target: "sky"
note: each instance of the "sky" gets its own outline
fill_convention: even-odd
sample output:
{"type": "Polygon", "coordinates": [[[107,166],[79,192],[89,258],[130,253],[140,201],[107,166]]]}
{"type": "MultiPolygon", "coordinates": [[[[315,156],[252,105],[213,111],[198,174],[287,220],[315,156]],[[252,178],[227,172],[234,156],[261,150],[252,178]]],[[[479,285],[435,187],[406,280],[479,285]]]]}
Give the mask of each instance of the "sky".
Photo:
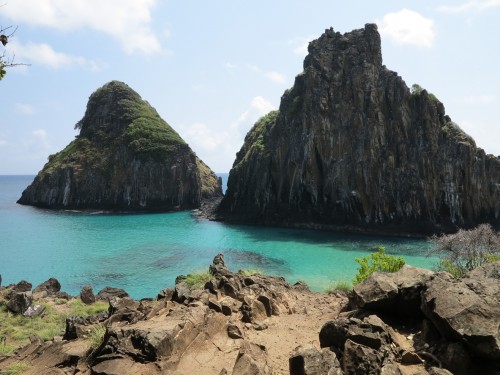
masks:
{"type": "Polygon", "coordinates": [[[111,80],[123,81],[149,102],[215,172],[228,172],[247,133],[257,119],[279,106],[282,93],[293,85],[295,76],[301,72],[308,42],[317,38],[328,28],[344,33],[361,28],[367,23],[376,23],[381,34],[383,63],[401,76],[408,86],[417,83],[444,103],[447,114],[488,153],[500,156],[500,31],[500,0],[343,1],[329,0],[255,0],[248,2],[229,1],[109,0],[5,0],[0,3],[0,27],[13,26],[4,33],[17,29],[1,53],[15,62],[29,64],[8,69],[5,78],[0,81],[0,174],[36,174],[46,162],[49,155],[62,150],[77,134],[74,125],[83,117],[88,99],[92,92],[111,80]]]}

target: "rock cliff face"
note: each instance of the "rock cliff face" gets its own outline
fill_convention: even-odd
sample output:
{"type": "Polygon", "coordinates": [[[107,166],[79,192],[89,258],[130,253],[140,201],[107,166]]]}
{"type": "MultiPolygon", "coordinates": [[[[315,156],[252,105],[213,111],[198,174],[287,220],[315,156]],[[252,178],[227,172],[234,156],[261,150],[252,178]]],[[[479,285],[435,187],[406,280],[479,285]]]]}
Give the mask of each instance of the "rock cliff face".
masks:
{"type": "Polygon", "coordinates": [[[158,114],[146,101],[124,83],[112,81],[91,94],[84,117],[75,126],[80,129],[80,135],[59,153],[49,156],[49,161],[23,193],[17,203],[50,208],[95,209],[138,211],[158,211],[193,208],[199,206],[201,199],[222,195],[220,182],[215,175],[194,153],[184,141],[158,114]]]}
{"type": "Polygon", "coordinates": [[[499,227],[500,203],[500,159],[486,153],[445,114],[444,106],[435,96],[423,90],[410,91],[402,78],[382,65],[380,37],[376,25],[368,24],[363,28],[342,35],[330,29],[309,45],[309,53],[304,62],[304,71],[296,77],[294,86],[283,94],[279,111],[272,112],[258,121],[248,134],[230,173],[227,192],[219,208],[219,216],[226,220],[324,228],[347,227],[384,232],[409,232],[426,233],[472,226],[485,221],[499,227]]]}

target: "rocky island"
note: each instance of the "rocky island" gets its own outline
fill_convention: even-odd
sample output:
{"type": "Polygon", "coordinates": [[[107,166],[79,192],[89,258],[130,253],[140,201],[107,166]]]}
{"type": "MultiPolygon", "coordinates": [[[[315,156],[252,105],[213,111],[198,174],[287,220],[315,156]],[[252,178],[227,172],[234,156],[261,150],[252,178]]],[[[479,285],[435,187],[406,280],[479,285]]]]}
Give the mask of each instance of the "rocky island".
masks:
{"type": "Polygon", "coordinates": [[[446,115],[443,104],[433,95],[421,89],[411,91],[400,76],[382,65],[381,40],[375,24],[367,24],[365,28],[342,34],[331,29],[309,44],[303,72],[297,76],[293,87],[284,93],[279,109],[260,119],[248,133],[230,172],[227,192],[218,210],[219,219],[229,221],[314,228],[371,231],[382,233],[412,233],[423,234],[452,231],[460,227],[472,227],[485,221],[498,228],[500,221],[500,159],[486,153],[446,115]]]}
{"type": "Polygon", "coordinates": [[[221,182],[205,163],[199,159],[186,143],[159,115],[156,111],[133,90],[122,82],[112,81],[95,91],[90,97],[84,117],[75,125],[81,132],[65,149],[51,156],[33,182],[23,193],[17,203],[41,207],[63,209],[89,209],[131,211],[163,211],[198,208],[202,199],[222,196],[221,182]]]}

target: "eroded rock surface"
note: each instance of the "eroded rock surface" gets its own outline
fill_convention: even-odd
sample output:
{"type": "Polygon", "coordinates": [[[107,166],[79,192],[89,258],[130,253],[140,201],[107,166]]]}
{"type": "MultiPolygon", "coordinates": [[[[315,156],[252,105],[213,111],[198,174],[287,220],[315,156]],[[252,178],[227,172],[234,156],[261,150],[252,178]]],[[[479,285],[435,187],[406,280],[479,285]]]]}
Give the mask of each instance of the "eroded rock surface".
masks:
{"type": "Polygon", "coordinates": [[[375,24],[367,24],[364,28],[343,34],[330,29],[309,44],[309,53],[304,61],[304,71],[297,76],[293,87],[283,94],[279,110],[271,113],[259,120],[247,135],[230,172],[227,191],[219,209],[220,219],[315,228],[361,230],[365,231],[426,233],[472,226],[486,221],[498,227],[500,223],[500,159],[486,153],[446,115],[443,104],[424,90],[412,93],[399,75],[383,66],[380,37],[375,24]]]}

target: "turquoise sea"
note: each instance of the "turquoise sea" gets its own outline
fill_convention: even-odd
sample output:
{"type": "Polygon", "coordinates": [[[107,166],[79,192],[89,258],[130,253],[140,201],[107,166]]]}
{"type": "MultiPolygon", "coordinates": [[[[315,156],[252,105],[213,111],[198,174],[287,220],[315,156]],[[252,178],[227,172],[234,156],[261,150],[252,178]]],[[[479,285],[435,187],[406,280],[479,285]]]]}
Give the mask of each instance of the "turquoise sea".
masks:
{"type": "MultiPolygon", "coordinates": [[[[291,282],[303,280],[314,290],[323,290],[332,280],[351,279],[357,270],[354,258],[369,254],[375,246],[385,246],[388,253],[401,254],[412,265],[431,268],[435,260],[424,257],[430,246],[423,240],[355,235],[308,230],[231,225],[197,219],[187,212],[152,214],[95,214],[48,210],[18,205],[16,201],[34,176],[0,176],[0,273],[4,285],[25,279],[36,285],[52,276],[61,281],[63,291],[76,295],[84,284],[91,284],[96,292],[107,285],[126,289],[134,298],[153,297],[164,287],[173,287],[176,275],[206,270],[216,254],[222,252],[230,269],[259,269],[265,273],[281,275],[291,282]]],[[[222,174],[223,180],[227,179],[227,174],[222,174]]]]}

